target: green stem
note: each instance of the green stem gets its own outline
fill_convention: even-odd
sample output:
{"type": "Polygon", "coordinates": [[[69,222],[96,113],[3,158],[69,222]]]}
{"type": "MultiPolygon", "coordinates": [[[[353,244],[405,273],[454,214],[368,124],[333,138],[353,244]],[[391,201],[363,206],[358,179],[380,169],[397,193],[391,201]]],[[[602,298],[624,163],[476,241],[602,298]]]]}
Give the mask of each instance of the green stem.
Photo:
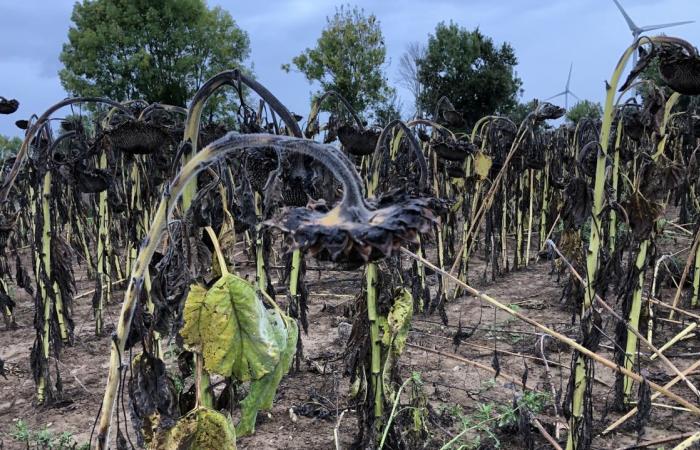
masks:
{"type": "MultiPolygon", "coordinates": [[[[624,121],[620,117],[616,131],[616,139],[614,149],[613,164],[611,185],[612,197],[612,202],[616,202],[618,196],[617,189],[618,191],[620,158],[619,150],[621,143],[624,121]]],[[[610,212],[609,227],[609,238],[608,242],[609,246],[609,252],[612,256],[616,248],[617,228],[617,214],[615,209],[611,208],[610,212]]]]}
{"type": "MultiPolygon", "coordinates": [[[[646,270],[646,257],[648,249],[651,244],[651,237],[643,240],[640,244],[639,251],[635,263],[635,268],[639,272],[638,281],[634,289],[628,318],[627,318],[630,328],[627,332],[625,348],[625,356],[624,363],[626,368],[632,370],[636,358],[637,336],[631,329],[638,330],[640,315],[642,307],[642,295],[646,270]]],[[[668,137],[666,132],[667,126],[671,116],[671,110],[680,97],[679,93],[673,93],[666,102],[664,117],[660,129],[660,134],[661,138],[657,146],[657,150],[652,157],[654,164],[664,152],[668,137]]],[[[626,405],[630,403],[633,381],[628,377],[624,375],[623,382],[623,400],[626,405]]],[[[664,201],[663,208],[666,206],[664,201]]]]}
{"type": "Polygon", "coordinates": [[[691,305],[693,308],[697,308],[700,294],[700,244],[697,247],[695,258],[695,265],[693,283],[693,291],[691,299],[691,305]]]}
{"type": "Polygon", "coordinates": [[[533,220],[534,198],[534,170],[530,169],[528,173],[529,181],[529,207],[528,224],[526,232],[527,239],[526,248],[525,264],[526,268],[529,264],[531,247],[531,240],[533,220]]]}
{"type": "MultiPolygon", "coordinates": [[[[591,306],[595,296],[594,288],[596,280],[599,262],[601,215],[604,204],[605,173],[609,140],[614,110],[614,103],[615,92],[626,63],[637,48],[638,43],[636,42],[626,50],[614,70],[610,83],[606,85],[606,100],[599,141],[600,149],[597,156],[590,237],[586,263],[588,277],[584,290],[584,296],[581,316],[584,317],[591,306]]],[[[584,355],[579,354],[575,363],[574,378],[574,389],[566,450],[574,450],[579,448],[578,435],[577,431],[583,424],[583,400],[589,382],[586,375],[584,355]]]]}
{"type": "Polygon", "coordinates": [[[542,183],[543,185],[542,198],[542,202],[540,214],[539,233],[539,247],[541,248],[545,245],[545,241],[547,237],[547,214],[549,207],[548,201],[549,199],[549,165],[547,164],[544,170],[542,183]]]}
{"type": "Polygon", "coordinates": [[[379,428],[383,411],[383,403],[381,371],[381,340],[379,334],[379,329],[377,307],[377,299],[378,269],[376,263],[370,263],[367,267],[366,278],[367,300],[367,312],[370,325],[370,332],[371,376],[370,380],[371,390],[373,394],[375,427],[379,428]]]}

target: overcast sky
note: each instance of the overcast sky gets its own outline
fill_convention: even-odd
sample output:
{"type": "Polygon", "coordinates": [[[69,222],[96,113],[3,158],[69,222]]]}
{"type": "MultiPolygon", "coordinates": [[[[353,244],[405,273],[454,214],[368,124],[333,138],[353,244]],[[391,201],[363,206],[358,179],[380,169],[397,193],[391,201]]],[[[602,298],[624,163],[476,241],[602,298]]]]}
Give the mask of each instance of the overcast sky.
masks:
{"type": "MultiPolygon", "coordinates": [[[[623,18],[611,0],[440,0],[364,1],[349,2],[377,15],[383,29],[388,57],[386,70],[391,83],[396,87],[398,62],[408,43],[416,41],[425,43],[438,22],[451,20],[468,29],[478,27],[497,43],[508,42],[513,46],[519,61],[517,72],[523,82],[523,101],[546,98],[563,90],[570,63],[574,63],[570,89],[580,97],[601,101],[604,95],[604,82],[610,75],[619,57],[632,38],[623,18]]],[[[40,112],[66,96],[56,75],[60,67],[58,56],[70,25],[71,0],[0,0],[0,96],[20,100],[20,109],[13,115],[0,117],[0,134],[19,135],[13,121],[40,112]]],[[[325,24],[325,19],[342,2],[321,0],[261,1],[209,0],[210,5],[219,5],[228,10],[241,28],[248,32],[251,43],[251,55],[247,65],[253,65],[255,76],[292,110],[304,115],[308,114],[310,93],[314,89],[300,73],[284,73],[279,67],[306,48],[313,46],[325,24]]],[[[638,26],[687,20],[700,20],[700,0],[620,0],[638,26]]],[[[668,29],[666,33],[686,39],[700,47],[700,23],[668,29]]],[[[408,92],[398,89],[407,111],[412,100],[408,92]]]]}

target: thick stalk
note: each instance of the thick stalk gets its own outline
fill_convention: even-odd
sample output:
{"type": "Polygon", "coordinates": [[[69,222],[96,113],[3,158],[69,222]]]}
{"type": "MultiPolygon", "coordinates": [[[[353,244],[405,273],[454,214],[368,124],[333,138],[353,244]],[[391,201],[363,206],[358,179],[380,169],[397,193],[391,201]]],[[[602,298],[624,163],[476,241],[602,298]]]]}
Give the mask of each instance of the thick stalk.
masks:
{"type": "Polygon", "coordinates": [[[531,246],[532,227],[533,223],[534,193],[534,170],[530,169],[528,172],[529,182],[529,208],[528,223],[526,233],[527,238],[526,247],[525,266],[527,267],[529,265],[531,246]]]}
{"type": "Polygon", "coordinates": [[[693,283],[693,291],[691,299],[691,305],[693,308],[697,308],[699,302],[700,292],[700,245],[696,245],[697,248],[695,256],[695,261],[693,283]]]}
{"type": "Polygon", "coordinates": [[[296,302],[298,294],[298,286],[301,263],[302,254],[300,249],[295,249],[292,254],[292,264],[290,274],[289,286],[289,290],[292,301],[296,302]]]}
{"type": "Polygon", "coordinates": [[[60,288],[57,282],[54,281],[52,286],[54,294],[55,299],[54,304],[57,317],[58,327],[60,336],[63,343],[70,343],[70,336],[68,328],[65,321],[63,300],[62,299],[60,288]]]}
{"type": "MultiPolygon", "coordinates": [[[[619,178],[619,173],[620,159],[619,150],[621,142],[623,129],[622,125],[624,121],[620,117],[616,131],[616,138],[614,148],[612,173],[611,182],[611,197],[612,202],[617,202],[617,193],[619,178]]],[[[608,250],[611,255],[614,253],[616,245],[617,231],[617,211],[612,207],[610,211],[609,223],[608,250]]]]}
{"type": "MultiPolygon", "coordinates": [[[[52,176],[51,172],[47,170],[43,179],[43,186],[41,191],[42,215],[41,254],[41,260],[39,267],[43,266],[43,270],[46,275],[50,274],[51,268],[51,234],[50,205],[49,205],[52,176]]],[[[44,282],[45,278],[41,274],[41,268],[37,269],[38,279],[39,291],[43,305],[43,327],[41,337],[41,348],[43,360],[40,364],[42,365],[48,364],[50,353],[50,328],[51,316],[53,307],[52,296],[48,291],[49,287],[44,282]]],[[[37,403],[42,404],[46,399],[46,392],[48,380],[45,375],[45,368],[42,366],[37,385],[37,403]]]]}
{"type": "MultiPolygon", "coordinates": [[[[639,272],[637,284],[635,286],[632,297],[632,302],[627,320],[631,328],[638,331],[639,320],[642,307],[642,295],[646,270],[646,255],[651,242],[652,237],[648,237],[640,243],[639,251],[635,263],[635,268],[639,272]]],[[[668,137],[666,131],[671,114],[671,110],[681,96],[677,93],[673,93],[666,102],[664,117],[660,129],[660,134],[661,138],[657,146],[657,150],[651,158],[655,164],[660,155],[664,153],[668,137]]],[[[625,368],[630,369],[634,366],[635,360],[637,341],[637,335],[628,329],[626,338],[625,351],[625,368]]],[[[633,381],[629,377],[623,377],[623,400],[625,404],[630,404],[633,381]]],[[[662,208],[665,210],[665,201],[662,208]]]]}
{"type": "MultiPolygon", "coordinates": [[[[500,232],[501,244],[502,270],[506,271],[508,268],[507,237],[508,237],[507,228],[508,200],[508,190],[505,177],[503,180],[503,185],[502,189],[503,193],[502,207],[501,228],[500,232]]],[[[463,257],[468,257],[468,246],[467,244],[466,253],[463,257]]]]}
{"type": "MultiPolygon", "coordinates": [[[[77,216],[76,221],[78,234],[85,258],[86,262],[86,273],[88,278],[92,280],[93,274],[94,266],[90,249],[88,245],[87,240],[83,218],[77,216]]],[[[73,207],[75,208],[75,204],[73,207]]]]}
{"type": "MultiPolygon", "coordinates": [[[[427,290],[427,284],[425,271],[425,267],[421,262],[417,261],[416,264],[420,281],[421,295],[420,308],[420,312],[423,312],[425,306],[424,303],[425,296],[424,294],[427,290]]],[[[423,253],[422,239],[417,235],[418,247],[415,252],[422,257],[423,253]]]]}
{"type": "Polygon", "coordinates": [[[543,182],[542,202],[540,215],[539,232],[539,245],[542,249],[547,238],[547,214],[549,206],[548,202],[549,200],[549,164],[546,164],[544,171],[542,184],[543,182]]]}
{"type": "Polygon", "coordinates": [[[381,370],[381,339],[379,333],[377,306],[378,267],[374,262],[367,265],[366,279],[367,299],[367,310],[370,326],[371,380],[370,378],[371,391],[373,395],[375,426],[380,430],[380,420],[383,414],[383,402],[381,370]]]}
{"type": "MultiPolygon", "coordinates": [[[[468,245],[464,245],[462,249],[463,253],[462,258],[462,263],[458,278],[465,281],[468,281],[468,272],[469,268],[468,263],[468,256],[466,253],[468,250],[468,245]]],[[[479,179],[477,181],[472,199],[470,211],[475,211],[478,200],[480,197],[483,180],[479,179]]],[[[462,225],[462,242],[470,237],[468,235],[469,232],[470,220],[465,220],[462,225]]],[[[458,298],[461,294],[461,289],[457,288],[453,292],[453,298],[458,298]]],[[[491,250],[495,252],[495,249],[491,250]]]]}
{"type": "MultiPolygon", "coordinates": [[[[106,301],[105,297],[109,295],[112,289],[107,289],[105,284],[110,283],[105,271],[107,259],[107,249],[106,242],[109,226],[108,222],[107,201],[107,192],[103,191],[99,193],[98,202],[98,223],[97,246],[97,276],[99,280],[99,284],[102,291],[98,297],[99,300],[95,306],[94,317],[95,315],[95,335],[100,336],[104,333],[103,310],[106,301]]],[[[98,167],[101,169],[105,169],[107,165],[107,157],[104,151],[100,156],[98,167]]]]}
{"type": "MultiPolygon", "coordinates": [[[[443,270],[445,261],[444,256],[444,247],[443,224],[439,224],[435,226],[437,237],[437,247],[438,265],[443,270]]],[[[438,196],[440,192],[440,185],[438,179],[438,174],[435,169],[433,172],[433,192],[438,196]]],[[[440,290],[439,295],[442,296],[447,295],[447,287],[445,278],[441,275],[439,276],[440,284],[440,290]]],[[[437,154],[433,151],[432,157],[433,163],[433,167],[437,168],[437,154]]],[[[439,300],[441,303],[442,299],[439,300]]]]}
{"type": "Polygon", "coordinates": [[[516,261],[515,266],[517,270],[524,266],[523,261],[522,248],[523,250],[523,221],[522,202],[523,196],[524,174],[520,174],[518,177],[518,192],[515,199],[516,215],[516,261]]]}
{"type": "MultiPolygon", "coordinates": [[[[5,306],[2,311],[7,329],[10,329],[14,328],[16,324],[14,316],[12,312],[9,307],[5,306]]],[[[0,284],[2,287],[3,292],[9,295],[8,287],[4,279],[0,276],[0,284]]]]}
{"type": "MultiPolygon", "coordinates": [[[[599,141],[600,149],[597,156],[589,246],[586,259],[587,279],[584,289],[584,296],[581,317],[585,316],[592,305],[595,295],[594,288],[599,264],[601,215],[604,204],[605,182],[605,173],[609,140],[614,110],[614,97],[623,70],[632,54],[636,51],[638,43],[636,42],[625,51],[613,73],[610,83],[606,84],[606,100],[599,141]]],[[[578,435],[584,419],[583,400],[589,381],[586,376],[584,354],[579,354],[575,363],[574,382],[574,388],[566,449],[574,450],[579,448],[578,435]]],[[[583,330],[585,334],[591,330],[583,330]]]]}
{"type": "MultiPolygon", "coordinates": [[[[635,263],[635,269],[639,272],[637,284],[633,292],[632,303],[628,318],[630,327],[638,331],[639,320],[642,302],[642,288],[645,276],[645,272],[643,269],[646,263],[647,253],[650,241],[647,239],[641,243],[635,263]]],[[[626,341],[624,366],[631,370],[634,366],[637,344],[637,336],[628,330],[626,341]]],[[[631,397],[631,393],[633,381],[625,376],[623,387],[625,404],[629,404],[631,397]]]]}

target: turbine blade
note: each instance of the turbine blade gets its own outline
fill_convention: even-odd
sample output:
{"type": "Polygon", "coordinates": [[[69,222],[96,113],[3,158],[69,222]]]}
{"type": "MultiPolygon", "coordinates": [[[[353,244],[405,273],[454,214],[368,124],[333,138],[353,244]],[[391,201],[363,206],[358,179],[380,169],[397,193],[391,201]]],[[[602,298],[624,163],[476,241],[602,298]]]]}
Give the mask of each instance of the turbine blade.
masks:
{"type": "Polygon", "coordinates": [[[682,21],[680,22],[668,23],[666,24],[652,25],[641,27],[640,31],[644,32],[654,30],[671,27],[693,23],[696,21],[682,21]]]}
{"type": "Polygon", "coordinates": [[[550,100],[564,95],[568,92],[567,91],[563,91],[550,97],[544,100],[550,100]]]}
{"type": "Polygon", "coordinates": [[[631,31],[635,31],[639,29],[639,28],[633,21],[627,13],[619,2],[618,0],[613,0],[613,1],[624,17],[631,31]]]}
{"type": "Polygon", "coordinates": [[[570,69],[569,71],[567,80],[565,88],[567,92],[569,90],[571,77],[572,72],[573,62],[570,65],[570,69]]]}
{"type": "Polygon", "coordinates": [[[578,97],[578,96],[573,93],[574,92],[569,91],[568,94],[572,96],[578,101],[582,100],[578,97]]]}

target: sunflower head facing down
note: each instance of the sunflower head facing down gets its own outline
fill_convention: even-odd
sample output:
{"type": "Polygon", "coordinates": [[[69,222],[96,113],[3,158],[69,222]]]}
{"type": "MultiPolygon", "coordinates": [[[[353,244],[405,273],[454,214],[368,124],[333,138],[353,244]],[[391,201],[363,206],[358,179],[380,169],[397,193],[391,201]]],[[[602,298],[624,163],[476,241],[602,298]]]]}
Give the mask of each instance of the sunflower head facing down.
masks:
{"type": "Polygon", "coordinates": [[[419,234],[430,231],[431,226],[440,222],[440,215],[445,209],[444,202],[435,198],[414,196],[404,193],[393,193],[366,204],[352,205],[342,202],[330,210],[324,201],[311,202],[304,208],[286,208],[281,211],[280,215],[266,224],[284,232],[291,249],[300,249],[322,260],[330,260],[353,266],[357,266],[391,255],[394,250],[406,243],[415,243],[419,234]]]}

